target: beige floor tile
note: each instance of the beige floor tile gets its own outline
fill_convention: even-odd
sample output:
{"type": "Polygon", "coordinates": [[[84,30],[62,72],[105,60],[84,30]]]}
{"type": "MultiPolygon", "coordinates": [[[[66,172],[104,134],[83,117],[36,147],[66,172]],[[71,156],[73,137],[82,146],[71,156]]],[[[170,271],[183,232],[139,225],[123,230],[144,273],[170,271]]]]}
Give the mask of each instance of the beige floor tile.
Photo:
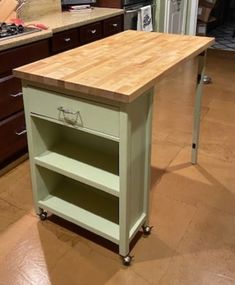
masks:
{"type": "Polygon", "coordinates": [[[235,106],[235,102],[224,101],[222,105],[221,102],[221,100],[217,100],[215,99],[210,103],[209,108],[210,108],[205,117],[205,119],[209,120],[226,124],[233,126],[235,125],[235,111],[234,113],[235,106]]]}
{"type": "Polygon", "coordinates": [[[9,226],[21,219],[26,213],[24,210],[19,209],[8,203],[8,202],[1,199],[0,200],[0,233],[1,233],[7,230],[9,226]]]}
{"type": "Polygon", "coordinates": [[[197,209],[195,206],[167,198],[166,196],[160,195],[157,193],[153,193],[151,202],[150,215],[150,225],[154,226],[154,232],[157,237],[165,244],[171,248],[175,250],[178,244],[182,238],[185,233],[188,226],[193,218],[195,214],[197,209]]]}
{"type": "Polygon", "coordinates": [[[50,275],[51,282],[58,285],[63,284],[75,285],[79,284],[84,285],[92,284],[103,285],[113,277],[120,269],[122,265],[118,262],[113,261],[113,260],[102,255],[98,252],[91,249],[87,244],[83,242],[79,242],[75,247],[65,254],[61,260],[57,264],[53,269],[50,275]]]}
{"type": "Polygon", "coordinates": [[[5,285],[17,284],[44,285],[51,284],[49,278],[49,273],[63,255],[73,247],[78,241],[77,236],[66,233],[66,230],[57,226],[49,221],[42,222],[38,221],[38,218],[26,217],[31,220],[30,226],[26,227],[23,233],[21,230],[21,235],[11,243],[11,246],[8,251],[1,255],[0,260],[1,267],[0,268],[0,275],[3,280],[5,280],[5,285]]]}
{"type": "Polygon", "coordinates": [[[204,155],[199,155],[198,166],[193,166],[190,162],[190,148],[184,148],[170,165],[167,170],[167,171],[156,188],[156,192],[166,196],[169,198],[196,206],[200,203],[209,207],[214,207],[218,209],[226,211],[232,214],[235,214],[235,197],[234,193],[235,177],[233,174],[235,170],[235,165],[233,164],[204,155]]]}
{"type": "Polygon", "coordinates": [[[7,190],[0,194],[0,198],[21,209],[28,211],[32,210],[33,206],[32,188],[31,186],[30,175],[29,173],[23,177],[22,177],[17,180],[17,183],[14,183],[10,182],[7,190]]]}
{"type": "Polygon", "coordinates": [[[173,258],[167,272],[158,285],[166,285],[170,284],[174,285],[199,284],[197,285],[211,284],[215,285],[220,284],[235,284],[235,253],[234,249],[235,243],[235,217],[220,211],[203,207],[199,207],[197,212],[192,221],[188,229],[177,250],[178,254],[173,258]]]}
{"type": "Polygon", "coordinates": [[[175,253],[172,249],[168,248],[166,245],[156,238],[153,238],[154,234],[152,234],[148,241],[145,242],[150,245],[143,247],[144,253],[140,253],[140,249],[135,250],[136,254],[136,258],[134,260],[132,267],[131,267],[134,272],[140,276],[150,284],[156,284],[164,276],[167,271],[169,265],[175,253]],[[158,248],[156,250],[151,242],[155,242],[155,244],[158,248]],[[142,258],[144,255],[146,258],[144,261],[142,258]],[[141,254],[141,258],[137,257],[141,254]]]}
{"type": "Polygon", "coordinates": [[[121,285],[119,284],[126,285],[132,284],[141,285],[148,285],[152,284],[148,282],[147,281],[137,274],[131,269],[129,269],[125,268],[127,269],[122,269],[115,273],[108,281],[103,284],[106,285],[121,285]]]}
{"type": "Polygon", "coordinates": [[[151,179],[152,181],[152,185],[156,184],[161,176],[164,172],[164,170],[176,156],[182,148],[178,146],[171,143],[165,142],[158,142],[157,144],[153,143],[152,146],[152,159],[151,163],[152,173],[151,179]]]}
{"type": "Polygon", "coordinates": [[[184,235],[196,211],[194,206],[171,200],[163,196],[153,194],[151,201],[150,220],[149,224],[154,227],[150,236],[142,237],[139,239],[132,251],[134,255],[134,262],[131,267],[136,273],[152,284],[154,284],[163,277],[172,259],[176,254],[176,249],[180,241],[184,235]]]}
{"type": "Polygon", "coordinates": [[[165,139],[165,142],[169,142],[173,144],[177,145],[181,147],[188,146],[192,144],[192,130],[188,131],[180,130],[171,129],[171,130],[168,135],[165,139]]]}
{"type": "MultiPolygon", "coordinates": [[[[172,260],[172,262],[167,271],[160,281],[152,284],[159,285],[235,285],[235,279],[232,278],[223,273],[217,273],[216,270],[209,271],[208,266],[204,267],[202,263],[200,266],[201,259],[203,259],[203,255],[200,260],[197,256],[195,258],[193,254],[188,255],[179,255],[172,260]],[[193,264],[192,261],[194,258],[195,262],[193,264]]],[[[221,255],[219,254],[216,256],[214,262],[216,263],[225,254],[226,258],[228,258],[228,254],[226,254],[226,251],[221,251],[221,255]]],[[[234,257],[233,260],[234,263],[234,257]]]]}
{"type": "Polygon", "coordinates": [[[27,210],[27,211],[31,210],[33,206],[32,191],[30,175],[29,166],[29,161],[27,160],[20,165],[13,169],[5,175],[4,176],[0,178],[0,199],[4,200],[17,207],[20,209],[27,210]]]}
{"type": "MultiPolygon", "coordinates": [[[[16,245],[19,241],[24,236],[26,231],[31,227],[31,225],[35,223],[35,219],[34,218],[27,215],[23,215],[20,217],[12,223],[3,231],[1,231],[0,236],[0,249],[1,257],[3,257],[7,255],[16,245]]],[[[10,216],[12,212],[8,211],[8,216],[10,216]]]]}

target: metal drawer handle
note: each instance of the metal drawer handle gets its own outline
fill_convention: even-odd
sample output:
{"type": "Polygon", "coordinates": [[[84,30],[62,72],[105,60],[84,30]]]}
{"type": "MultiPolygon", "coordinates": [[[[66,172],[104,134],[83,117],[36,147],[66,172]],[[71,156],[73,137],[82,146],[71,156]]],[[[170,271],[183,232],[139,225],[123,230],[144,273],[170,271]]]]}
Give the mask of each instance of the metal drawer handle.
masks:
{"type": "Polygon", "coordinates": [[[15,94],[10,94],[10,96],[15,98],[18,97],[22,96],[24,94],[21,92],[19,92],[15,94]]]}
{"type": "Polygon", "coordinates": [[[118,27],[118,25],[119,24],[115,23],[111,25],[114,27],[118,27]]]}
{"type": "Polygon", "coordinates": [[[133,10],[125,10],[124,13],[127,14],[137,13],[140,9],[137,9],[133,10]]]}
{"type": "Polygon", "coordinates": [[[27,133],[27,130],[25,129],[19,132],[15,132],[16,135],[19,136],[23,135],[27,133]]]}
{"type": "Polygon", "coordinates": [[[89,31],[93,34],[94,34],[98,31],[95,29],[94,29],[89,31]]]}
{"type": "Polygon", "coordinates": [[[15,77],[13,76],[15,75],[10,75],[0,78],[0,83],[3,83],[15,77]]]}
{"type": "Polygon", "coordinates": [[[61,106],[62,107],[58,107],[58,110],[66,114],[75,115],[76,115],[80,112],[79,111],[73,112],[75,111],[71,111],[67,109],[65,109],[65,108],[61,106]]]}
{"type": "Polygon", "coordinates": [[[68,38],[64,38],[64,40],[66,43],[71,41],[71,38],[69,36],[68,38]]]}
{"type": "Polygon", "coordinates": [[[74,111],[76,112],[63,108],[65,107],[59,106],[61,107],[58,107],[59,112],[62,112],[63,114],[63,118],[60,117],[60,115],[59,115],[59,119],[68,123],[68,124],[75,125],[77,122],[79,115],[80,117],[80,112],[78,111],[74,111]]]}

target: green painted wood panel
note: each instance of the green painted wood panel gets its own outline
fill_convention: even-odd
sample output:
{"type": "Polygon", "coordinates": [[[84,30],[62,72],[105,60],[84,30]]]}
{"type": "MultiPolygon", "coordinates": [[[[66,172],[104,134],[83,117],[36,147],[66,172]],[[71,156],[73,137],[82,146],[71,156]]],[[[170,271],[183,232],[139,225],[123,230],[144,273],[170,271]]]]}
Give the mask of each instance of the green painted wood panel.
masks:
{"type": "Polygon", "coordinates": [[[93,101],[84,100],[79,98],[69,97],[64,94],[60,94],[52,91],[43,90],[38,88],[28,86],[28,94],[30,94],[27,99],[31,114],[32,113],[39,114],[51,118],[53,118],[62,122],[73,125],[75,127],[85,128],[93,130],[114,136],[119,137],[119,109],[110,105],[101,104],[93,101]],[[59,110],[59,108],[63,108],[64,112],[59,110]],[[68,114],[69,112],[74,114],[68,114]]]}

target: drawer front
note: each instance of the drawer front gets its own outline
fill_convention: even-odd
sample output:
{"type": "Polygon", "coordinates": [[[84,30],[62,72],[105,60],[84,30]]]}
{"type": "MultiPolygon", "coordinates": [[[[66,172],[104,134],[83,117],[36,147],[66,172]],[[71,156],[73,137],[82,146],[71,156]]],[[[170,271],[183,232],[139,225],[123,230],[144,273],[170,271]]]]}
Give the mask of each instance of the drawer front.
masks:
{"type": "Polygon", "coordinates": [[[40,59],[49,56],[49,44],[48,40],[42,40],[42,41],[15,48],[8,50],[0,52],[0,74],[2,74],[11,71],[12,69],[20,66],[40,59]]]}
{"type": "Polygon", "coordinates": [[[71,49],[77,47],[79,43],[78,38],[78,31],[77,29],[73,29],[73,30],[66,31],[58,33],[54,35],[53,36],[51,40],[51,47],[52,53],[55,53],[71,49]]]}
{"type": "Polygon", "coordinates": [[[27,144],[26,134],[25,129],[25,124],[24,113],[20,112],[5,120],[0,122],[0,163],[1,163],[14,155],[25,148],[26,148],[27,144]]]}
{"type": "Polygon", "coordinates": [[[13,76],[14,75],[9,75],[1,78],[0,76],[0,110],[1,108],[0,116],[0,120],[1,120],[23,109],[23,99],[21,87],[21,81],[13,76]]]}
{"type": "Polygon", "coordinates": [[[122,16],[118,16],[110,19],[104,20],[103,25],[103,29],[104,37],[112,35],[120,32],[123,31],[123,18],[122,16]]]}
{"type": "Polygon", "coordinates": [[[97,23],[93,23],[82,27],[81,26],[79,31],[80,33],[80,42],[81,44],[85,44],[102,38],[102,26],[101,22],[95,22],[97,23]]]}
{"type": "Polygon", "coordinates": [[[110,135],[117,137],[119,137],[119,108],[108,105],[102,104],[73,97],[68,97],[64,95],[54,92],[40,89],[32,87],[27,87],[24,95],[30,112],[39,115],[57,120],[71,126],[83,128],[110,135]]]}

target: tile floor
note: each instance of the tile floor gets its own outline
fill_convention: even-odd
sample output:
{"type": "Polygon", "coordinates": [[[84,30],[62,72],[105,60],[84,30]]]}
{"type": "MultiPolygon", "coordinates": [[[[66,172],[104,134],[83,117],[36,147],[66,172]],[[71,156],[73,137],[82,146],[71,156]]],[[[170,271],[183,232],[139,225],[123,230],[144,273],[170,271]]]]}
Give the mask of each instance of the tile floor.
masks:
{"type": "Polygon", "coordinates": [[[151,223],[154,227],[151,235],[146,238],[140,237],[131,251],[135,258],[130,267],[124,267],[120,262],[116,246],[73,225],[53,216],[43,222],[39,221],[33,212],[28,160],[0,178],[0,285],[106,285],[110,284],[163,285],[235,285],[235,111],[235,57],[224,57],[214,52],[209,54],[207,72],[213,79],[213,84],[205,86],[202,113],[201,140],[198,165],[192,166],[190,162],[190,153],[192,118],[194,100],[193,91],[195,85],[194,80],[195,62],[188,62],[159,85],[154,103],[152,162],[152,174],[150,212],[151,223]]]}
{"type": "Polygon", "coordinates": [[[235,51],[235,33],[234,35],[235,29],[235,20],[229,22],[227,22],[220,26],[208,32],[208,36],[213,37],[215,37],[215,44],[211,47],[215,49],[219,49],[226,50],[235,51]]]}

